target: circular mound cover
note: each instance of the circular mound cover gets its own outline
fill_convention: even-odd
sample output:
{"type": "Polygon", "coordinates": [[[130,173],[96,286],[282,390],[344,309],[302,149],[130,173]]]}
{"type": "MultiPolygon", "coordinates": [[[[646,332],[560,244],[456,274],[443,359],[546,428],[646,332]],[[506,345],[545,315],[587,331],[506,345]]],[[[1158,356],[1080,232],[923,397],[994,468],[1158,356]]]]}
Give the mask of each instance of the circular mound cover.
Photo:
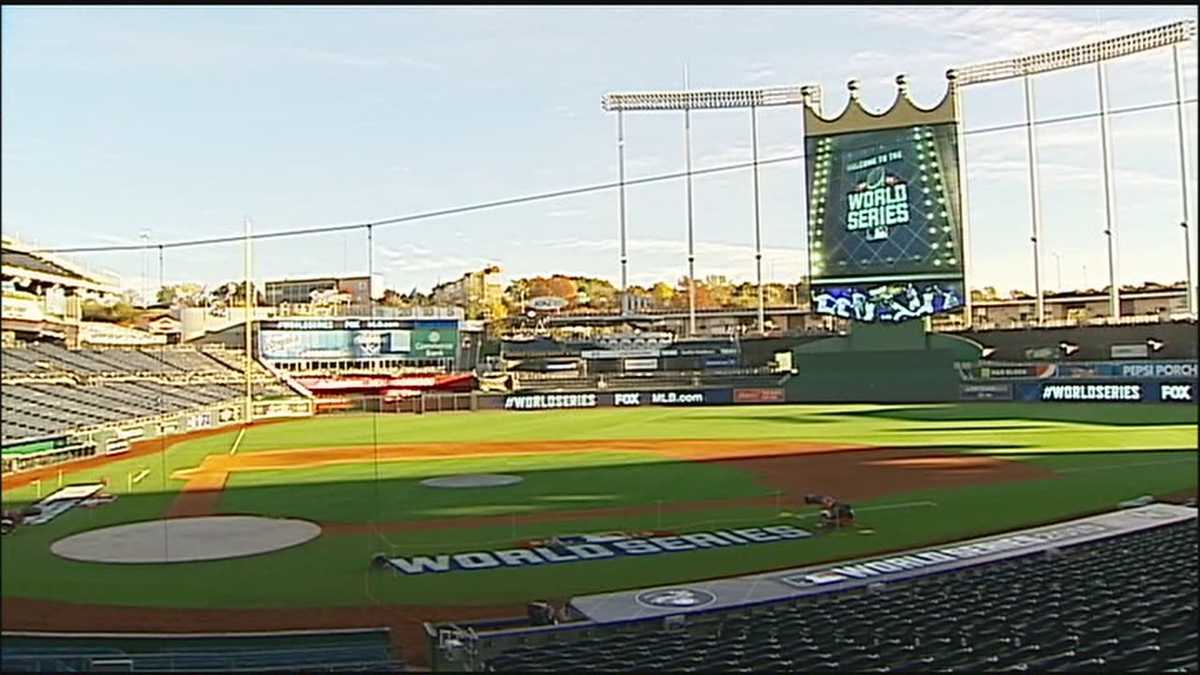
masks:
{"type": "Polygon", "coordinates": [[[57,556],[77,561],[115,563],[168,563],[216,560],[256,555],[295,546],[314,539],[322,532],[319,526],[308,521],[247,516],[213,516],[156,520],[103,528],[68,536],[53,543],[50,550],[57,556]]]}
{"type": "Polygon", "coordinates": [[[462,488],[495,487],[515,484],[524,481],[521,476],[493,474],[464,474],[460,475],[432,478],[420,481],[422,485],[440,488],[462,488]]]}

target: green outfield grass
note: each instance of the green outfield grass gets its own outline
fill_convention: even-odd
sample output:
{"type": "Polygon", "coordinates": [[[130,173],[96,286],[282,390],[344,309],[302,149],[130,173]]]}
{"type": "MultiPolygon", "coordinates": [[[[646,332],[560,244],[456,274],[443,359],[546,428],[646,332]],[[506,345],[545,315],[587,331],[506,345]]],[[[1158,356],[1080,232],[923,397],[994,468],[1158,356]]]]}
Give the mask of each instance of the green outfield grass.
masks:
{"type": "MultiPolygon", "coordinates": [[[[166,478],[173,470],[197,466],[207,455],[230,452],[237,434],[233,431],[177,444],[163,454],[117,461],[100,468],[64,473],[65,483],[107,478],[119,501],[96,509],[76,509],[46,525],[25,527],[3,540],[0,588],[4,596],[137,605],[196,607],[349,606],[377,604],[492,604],[675,582],[810,563],[1000,531],[1110,508],[1126,498],[1196,489],[1196,409],[1183,406],[973,404],[913,406],[740,406],[719,408],[457,413],[421,416],[334,416],[255,427],[244,434],[238,454],[296,448],[474,441],[772,438],[926,448],[939,452],[1001,453],[1014,461],[1037,463],[1055,472],[1051,479],[899,493],[856,505],[861,523],[874,531],[869,535],[844,533],[791,542],[551,566],[404,577],[367,570],[372,553],[448,553],[511,547],[516,540],[582,531],[625,530],[697,531],[785,523],[812,525],[813,512],[769,504],[674,512],[657,505],[700,500],[771,496],[774,491],[751,474],[723,464],[669,461],[648,454],[614,451],[526,456],[351,464],[310,469],[234,473],[222,496],[221,511],[307,518],[324,522],[409,522],[456,517],[494,516],[495,522],[447,529],[328,534],[297,548],[241,560],[163,565],[117,566],[64,561],[49,553],[49,544],[65,535],[109,525],[157,518],[170,506],[184,482],[166,478]],[[519,485],[491,489],[435,490],[418,484],[425,477],[475,472],[516,473],[526,479],[519,485]],[[551,511],[640,506],[640,514],[612,517],[585,516],[566,523],[534,522],[551,511]],[[144,471],[149,473],[127,495],[127,476],[144,471]]],[[[34,500],[36,487],[5,490],[5,505],[34,500]]],[[[52,479],[42,484],[43,495],[56,488],[52,479]]]]}

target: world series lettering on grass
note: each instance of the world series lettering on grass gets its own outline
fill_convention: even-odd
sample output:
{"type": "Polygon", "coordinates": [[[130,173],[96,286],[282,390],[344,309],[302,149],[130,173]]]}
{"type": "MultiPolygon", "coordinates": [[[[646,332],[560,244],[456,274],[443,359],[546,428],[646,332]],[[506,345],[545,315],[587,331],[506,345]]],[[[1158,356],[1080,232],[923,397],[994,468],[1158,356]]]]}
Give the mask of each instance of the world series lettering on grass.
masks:
{"type": "Polygon", "coordinates": [[[756,527],[647,538],[643,539],[631,538],[601,542],[581,543],[555,547],[539,546],[526,548],[387,558],[388,564],[396,571],[405,575],[528,566],[532,565],[569,563],[629,556],[654,555],[720,547],[760,544],[800,539],[811,536],[810,532],[788,525],[756,527]]]}

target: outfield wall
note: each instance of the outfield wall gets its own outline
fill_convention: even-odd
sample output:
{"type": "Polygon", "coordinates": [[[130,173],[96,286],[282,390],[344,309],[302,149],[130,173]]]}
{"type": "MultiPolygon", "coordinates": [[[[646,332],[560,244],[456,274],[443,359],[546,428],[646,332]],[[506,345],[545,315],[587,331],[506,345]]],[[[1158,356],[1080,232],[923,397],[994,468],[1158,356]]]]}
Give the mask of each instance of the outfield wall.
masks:
{"type": "Polygon", "coordinates": [[[786,403],[786,391],[781,387],[726,387],[722,388],[669,388],[634,391],[619,391],[603,390],[542,393],[490,394],[485,393],[429,395],[393,402],[364,401],[364,409],[368,411],[422,413],[486,410],[526,411],[656,406],[683,407],[716,406],[721,405],[786,403]]]}
{"type": "Polygon", "coordinates": [[[1199,368],[1196,361],[1161,361],[1136,360],[1132,361],[997,363],[984,362],[960,366],[961,383],[959,393],[960,401],[1069,402],[1105,402],[1186,404],[1195,405],[1197,401],[1199,368]]]}

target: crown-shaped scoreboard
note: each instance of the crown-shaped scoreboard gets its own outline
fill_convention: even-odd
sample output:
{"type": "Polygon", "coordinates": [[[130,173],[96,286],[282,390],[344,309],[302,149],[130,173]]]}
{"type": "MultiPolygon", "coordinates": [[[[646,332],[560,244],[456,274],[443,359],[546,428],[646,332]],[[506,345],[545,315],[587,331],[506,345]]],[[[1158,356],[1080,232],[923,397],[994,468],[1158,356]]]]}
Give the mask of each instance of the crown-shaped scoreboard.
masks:
{"type": "Polygon", "coordinates": [[[910,99],[906,79],[900,75],[896,99],[887,111],[876,114],[861,106],[858,81],[849,82],[850,98],[846,107],[835,119],[824,118],[816,101],[804,104],[809,216],[809,258],[814,311],[863,322],[895,323],[964,308],[963,260],[957,91],[952,78],[942,101],[932,109],[920,108],[910,99]]]}

